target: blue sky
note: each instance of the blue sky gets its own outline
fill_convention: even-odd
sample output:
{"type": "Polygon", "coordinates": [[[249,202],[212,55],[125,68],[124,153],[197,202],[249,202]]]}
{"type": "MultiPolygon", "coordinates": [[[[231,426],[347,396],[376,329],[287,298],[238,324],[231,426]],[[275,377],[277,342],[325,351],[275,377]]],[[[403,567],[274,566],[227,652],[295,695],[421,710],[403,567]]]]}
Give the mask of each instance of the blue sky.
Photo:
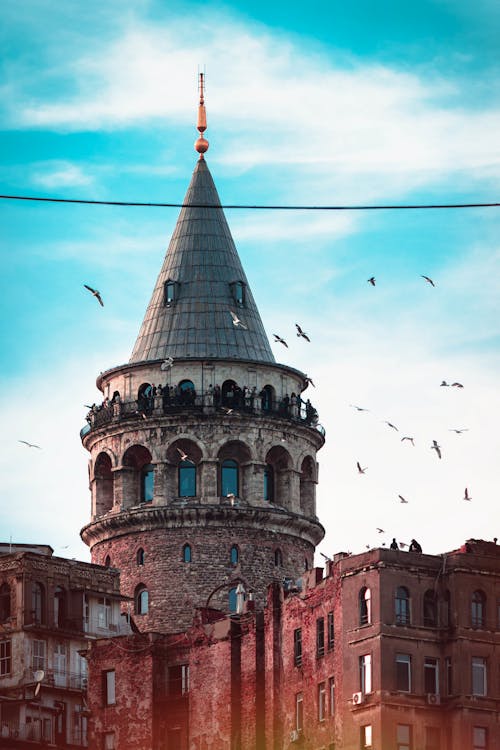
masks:
{"type": "MultiPolygon", "coordinates": [[[[0,193],[116,200],[181,202],[193,171],[198,65],[206,67],[209,152],[206,157],[223,203],[333,204],[498,201],[500,109],[498,40],[500,8],[494,1],[341,2],[291,3],[85,2],[30,0],[22,4],[8,0],[1,6],[0,193]]],[[[311,395],[328,435],[319,459],[318,513],[328,531],[321,551],[361,550],[396,536],[404,542],[415,536],[430,553],[456,548],[468,537],[500,537],[496,496],[500,478],[498,423],[500,225],[498,208],[462,211],[343,213],[227,211],[227,217],[267,330],[289,338],[290,350],[273,347],[278,360],[306,371],[317,384],[311,395]],[[311,335],[311,345],[294,340],[293,325],[297,319],[311,335]],[[444,447],[441,462],[429,448],[434,438],[444,447]],[[438,387],[442,380],[464,382],[464,389],[438,387]],[[405,433],[415,437],[415,448],[399,440],[405,433]],[[356,475],[357,460],[369,468],[365,476],[356,475]],[[435,278],[435,289],[423,281],[421,273],[435,278]],[[354,412],[352,402],[368,408],[368,413],[354,412]],[[397,503],[398,493],[409,498],[408,506],[397,503]],[[386,426],[386,419],[400,427],[398,434],[386,426]],[[378,280],[374,289],[365,282],[373,274],[378,280]],[[465,485],[474,501],[462,501],[465,485]]],[[[87,559],[77,531],[89,518],[86,457],[78,439],[87,404],[97,399],[95,376],[102,370],[127,361],[178,213],[175,209],[115,208],[0,202],[2,260],[2,449],[3,501],[0,508],[1,540],[49,542],[59,553],[87,559]],[[84,291],[83,282],[99,288],[106,302],[104,310],[84,291]],[[42,451],[24,448],[18,438],[41,444],[42,451]]]]}

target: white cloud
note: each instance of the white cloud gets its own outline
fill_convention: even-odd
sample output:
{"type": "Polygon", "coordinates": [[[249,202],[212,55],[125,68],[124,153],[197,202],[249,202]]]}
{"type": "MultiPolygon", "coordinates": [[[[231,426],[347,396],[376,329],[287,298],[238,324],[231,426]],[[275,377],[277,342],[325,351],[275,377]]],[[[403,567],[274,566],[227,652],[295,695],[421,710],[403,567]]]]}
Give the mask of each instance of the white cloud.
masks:
{"type": "Polygon", "coordinates": [[[52,160],[54,161],[40,162],[32,165],[34,171],[31,176],[32,183],[48,188],[54,188],[84,186],[91,185],[94,180],[93,176],[85,172],[81,166],[64,160],[52,160]]]}

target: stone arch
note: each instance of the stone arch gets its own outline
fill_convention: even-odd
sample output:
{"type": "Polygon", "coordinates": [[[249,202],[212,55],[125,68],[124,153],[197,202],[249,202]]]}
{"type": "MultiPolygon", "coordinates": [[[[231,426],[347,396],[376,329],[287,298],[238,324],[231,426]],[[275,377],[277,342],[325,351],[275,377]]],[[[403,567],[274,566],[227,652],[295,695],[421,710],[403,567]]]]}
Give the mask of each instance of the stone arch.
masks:
{"type": "Polygon", "coordinates": [[[232,379],[226,379],[221,386],[221,404],[229,408],[232,408],[240,406],[240,396],[241,390],[237,382],[232,379]]]}
{"type": "Polygon", "coordinates": [[[137,401],[137,405],[138,411],[147,414],[151,414],[154,405],[153,386],[148,382],[144,382],[138,387],[137,401]]]}
{"type": "Polygon", "coordinates": [[[315,495],[316,473],[316,463],[314,459],[311,455],[306,455],[303,459],[300,466],[300,504],[301,512],[305,515],[311,517],[315,517],[315,495]]]}
{"type": "Polygon", "coordinates": [[[276,392],[273,386],[267,383],[262,389],[260,393],[261,401],[261,407],[262,411],[271,411],[275,408],[276,398],[276,392]]]}
{"type": "Polygon", "coordinates": [[[96,515],[102,515],[108,512],[112,509],[114,500],[114,481],[111,458],[107,452],[102,451],[98,455],[95,460],[93,467],[93,477],[92,486],[94,511],[96,515]]]}
{"type": "Polygon", "coordinates": [[[201,485],[200,466],[203,459],[203,451],[200,445],[189,437],[179,437],[168,446],[166,453],[167,462],[165,468],[166,494],[170,497],[195,497],[201,494],[200,489],[201,485]],[[184,460],[183,456],[188,456],[184,460]]]}
{"type": "Polygon", "coordinates": [[[250,463],[252,459],[250,448],[244,443],[238,440],[230,440],[225,443],[219,448],[217,457],[219,462],[218,481],[218,493],[220,496],[229,494],[228,487],[232,493],[241,498],[249,497],[250,491],[250,463]],[[227,477],[225,472],[227,469],[227,477]]]}
{"type": "Polygon", "coordinates": [[[282,445],[277,445],[270,448],[266,455],[265,460],[264,476],[266,485],[266,476],[274,481],[270,501],[282,506],[289,506],[290,502],[292,459],[290,453],[282,445]],[[269,466],[272,471],[265,474],[269,466]]]}
{"type": "Polygon", "coordinates": [[[188,379],[182,379],[178,384],[176,389],[177,399],[179,404],[185,406],[191,406],[195,404],[196,396],[196,392],[194,384],[192,380],[188,379]]]}
{"type": "Polygon", "coordinates": [[[121,477],[122,503],[123,507],[130,507],[142,503],[151,501],[154,489],[154,468],[152,462],[152,457],[150,451],[143,445],[135,444],[128,447],[123,455],[122,464],[120,471],[121,477]]]}

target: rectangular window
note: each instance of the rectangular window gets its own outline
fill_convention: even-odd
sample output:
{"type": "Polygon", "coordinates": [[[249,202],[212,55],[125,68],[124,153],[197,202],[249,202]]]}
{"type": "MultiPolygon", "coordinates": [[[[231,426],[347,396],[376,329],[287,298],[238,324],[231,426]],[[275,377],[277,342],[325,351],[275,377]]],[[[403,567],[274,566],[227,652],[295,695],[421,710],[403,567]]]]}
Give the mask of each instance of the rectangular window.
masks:
{"type": "Polygon", "coordinates": [[[98,598],[97,609],[97,624],[98,628],[103,629],[107,629],[111,621],[111,605],[110,600],[104,597],[98,598]]]}
{"type": "Polygon", "coordinates": [[[301,628],[294,629],[294,662],[295,666],[300,666],[302,663],[302,633],[301,628]]]}
{"type": "Polygon", "coordinates": [[[324,619],[325,618],[321,617],[316,620],[316,654],[318,658],[324,655],[325,648],[324,627],[324,619]]]}
{"type": "Polygon", "coordinates": [[[334,647],[334,615],[333,611],[327,613],[327,645],[330,652],[334,647]]]}
{"type": "Polygon", "coordinates": [[[333,716],[335,713],[335,678],[330,676],[329,681],[329,708],[330,716],[333,716]]]}
{"type": "Polygon", "coordinates": [[[479,657],[472,657],[472,694],[478,696],[487,696],[487,670],[486,659],[479,657]]]}
{"type": "Polygon", "coordinates": [[[320,722],[325,720],[326,714],[326,686],[325,682],[318,683],[318,719],[320,722]]]}
{"type": "Polygon", "coordinates": [[[487,750],[487,729],[483,727],[478,727],[476,725],[473,729],[473,750],[487,750]]]}
{"type": "Polygon", "coordinates": [[[438,659],[429,657],[425,657],[424,662],[424,691],[427,693],[439,694],[439,666],[438,659]]]}
{"type": "Polygon", "coordinates": [[[396,690],[407,692],[411,692],[411,657],[407,654],[396,654],[396,690]]]}
{"type": "Polygon", "coordinates": [[[104,735],[104,750],[115,750],[115,733],[113,732],[106,732],[104,735]]]}
{"type": "Polygon", "coordinates": [[[425,750],[441,750],[440,735],[440,729],[435,727],[425,727],[425,750]]]}
{"type": "Polygon", "coordinates": [[[372,669],[371,654],[359,656],[360,689],[363,694],[372,693],[372,669]]]}
{"type": "Polygon", "coordinates": [[[32,667],[33,671],[42,670],[46,670],[46,642],[43,640],[38,640],[34,639],[32,643],[32,667]]]}
{"type": "Polygon", "coordinates": [[[189,664],[181,664],[179,665],[173,665],[168,667],[168,694],[172,697],[180,697],[186,695],[189,691],[189,664]]]}
{"type": "Polygon", "coordinates": [[[451,657],[446,657],[445,661],[446,677],[446,692],[448,696],[453,695],[453,679],[452,662],[451,657]]]}
{"type": "Polygon", "coordinates": [[[0,676],[5,676],[11,673],[11,640],[2,640],[0,643],[0,676]]]}
{"type": "Polygon", "coordinates": [[[360,750],[372,750],[373,746],[372,741],[372,725],[365,725],[360,727],[360,750]]]}
{"type": "Polygon", "coordinates": [[[299,692],[296,696],[296,730],[300,733],[303,729],[303,694],[299,692]]]}
{"type": "Polygon", "coordinates": [[[115,670],[107,670],[103,672],[103,682],[104,704],[109,706],[110,705],[114,705],[116,702],[116,700],[115,670]]]}
{"type": "Polygon", "coordinates": [[[397,750],[412,750],[411,738],[412,736],[412,729],[410,725],[397,724],[396,731],[397,745],[396,743],[397,750]]]}

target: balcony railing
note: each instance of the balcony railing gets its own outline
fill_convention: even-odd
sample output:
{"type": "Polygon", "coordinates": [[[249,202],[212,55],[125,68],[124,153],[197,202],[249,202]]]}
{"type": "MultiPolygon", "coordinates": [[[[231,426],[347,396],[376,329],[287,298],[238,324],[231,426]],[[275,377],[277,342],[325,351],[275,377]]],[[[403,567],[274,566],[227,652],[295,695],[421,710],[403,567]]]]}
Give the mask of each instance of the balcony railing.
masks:
{"type": "MultiPolygon", "coordinates": [[[[41,724],[40,720],[36,719],[29,723],[22,723],[14,721],[0,721],[0,747],[15,747],[16,742],[27,742],[46,745],[55,745],[52,722],[41,724]]],[[[78,747],[87,747],[88,744],[87,731],[84,729],[75,728],[70,737],[68,744],[65,740],[63,743],[65,747],[69,744],[78,747]]]]}
{"type": "Polygon", "coordinates": [[[183,413],[209,411],[225,413],[229,410],[240,413],[245,413],[285,419],[314,428],[324,436],[325,432],[323,426],[319,424],[317,411],[310,403],[301,401],[297,404],[292,405],[284,400],[269,402],[263,405],[260,397],[248,399],[232,399],[224,396],[218,404],[214,404],[213,394],[197,395],[188,400],[177,398],[167,400],[161,395],[129,401],[116,401],[107,405],[94,406],[87,415],[87,424],[80,432],[81,439],[92,430],[111,423],[140,418],[146,419],[152,416],[171,415],[183,413]]]}
{"type": "MultiPolygon", "coordinates": [[[[42,687],[56,687],[74,690],[83,691],[87,689],[87,675],[76,673],[67,670],[49,669],[43,666],[44,676],[42,683],[42,687]]],[[[34,682],[34,675],[35,667],[24,669],[24,682],[30,684],[34,682]]]]}

